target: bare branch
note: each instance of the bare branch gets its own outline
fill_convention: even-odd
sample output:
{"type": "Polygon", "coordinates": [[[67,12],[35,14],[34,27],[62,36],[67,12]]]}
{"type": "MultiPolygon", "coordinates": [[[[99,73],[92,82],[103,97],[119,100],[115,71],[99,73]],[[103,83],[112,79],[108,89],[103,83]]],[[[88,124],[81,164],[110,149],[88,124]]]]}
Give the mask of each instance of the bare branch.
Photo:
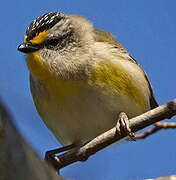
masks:
{"type": "Polygon", "coordinates": [[[153,134],[157,132],[162,129],[172,129],[176,128],[176,123],[174,122],[166,122],[160,123],[162,122],[157,122],[156,124],[155,122],[155,127],[153,129],[149,129],[144,132],[140,134],[137,134],[135,137],[135,139],[144,139],[153,134]]]}
{"type": "MultiPolygon", "coordinates": [[[[117,128],[112,128],[112,129],[100,135],[85,145],[80,148],[76,150],[67,152],[55,158],[58,162],[57,165],[58,163],[57,169],[60,169],[68,165],[78,161],[84,161],[88,159],[88,157],[96,153],[97,152],[113,143],[122,139],[127,135],[123,134],[119,134],[116,129],[117,128]]],[[[144,128],[157,122],[167,118],[171,118],[172,116],[176,115],[176,99],[166,104],[165,104],[147,112],[141,115],[136,117],[129,120],[131,131],[136,132],[144,128]]],[[[161,128],[160,126],[156,126],[156,128],[161,128]]]]}
{"type": "Polygon", "coordinates": [[[172,176],[163,177],[159,177],[155,178],[145,179],[146,180],[176,180],[176,175],[170,175],[172,176]]]}
{"type": "Polygon", "coordinates": [[[176,128],[176,122],[159,122],[155,123],[156,128],[157,127],[161,127],[163,129],[167,129],[174,128],[172,129],[176,128]]]}

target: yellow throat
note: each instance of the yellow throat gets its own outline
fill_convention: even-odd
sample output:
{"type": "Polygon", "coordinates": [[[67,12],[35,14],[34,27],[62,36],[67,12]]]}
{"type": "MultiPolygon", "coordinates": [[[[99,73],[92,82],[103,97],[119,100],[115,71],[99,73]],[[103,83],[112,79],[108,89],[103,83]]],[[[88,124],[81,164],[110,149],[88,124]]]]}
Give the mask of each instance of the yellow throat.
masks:
{"type": "Polygon", "coordinates": [[[68,97],[74,95],[77,91],[79,87],[79,84],[75,84],[74,82],[70,81],[65,82],[64,80],[60,79],[50,72],[47,66],[43,61],[41,58],[39,53],[35,52],[27,55],[27,65],[32,74],[40,81],[45,84],[50,95],[52,95],[53,99],[60,100],[68,97]]]}

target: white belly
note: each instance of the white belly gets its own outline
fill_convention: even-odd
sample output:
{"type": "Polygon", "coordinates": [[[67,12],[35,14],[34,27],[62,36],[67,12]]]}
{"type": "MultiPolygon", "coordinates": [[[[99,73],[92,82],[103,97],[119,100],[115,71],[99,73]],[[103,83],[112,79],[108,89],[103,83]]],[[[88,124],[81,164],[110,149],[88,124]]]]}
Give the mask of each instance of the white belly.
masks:
{"type": "Polygon", "coordinates": [[[128,116],[130,118],[140,114],[144,112],[144,110],[142,110],[136,105],[134,101],[125,97],[120,96],[116,95],[116,97],[107,97],[104,95],[90,91],[86,92],[84,89],[77,94],[62,101],[58,102],[54,100],[49,100],[42,108],[42,112],[40,108],[41,115],[44,121],[48,127],[53,133],[62,145],[66,145],[74,143],[79,144],[86,142],[92,139],[102,133],[110,129],[116,125],[117,119],[120,112],[125,112],[128,116]]]}

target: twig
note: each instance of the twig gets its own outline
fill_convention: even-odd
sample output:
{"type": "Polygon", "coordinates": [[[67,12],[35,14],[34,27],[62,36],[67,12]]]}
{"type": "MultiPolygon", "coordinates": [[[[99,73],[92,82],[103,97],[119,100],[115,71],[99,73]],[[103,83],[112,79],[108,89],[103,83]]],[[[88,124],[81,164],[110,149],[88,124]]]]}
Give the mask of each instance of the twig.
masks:
{"type": "Polygon", "coordinates": [[[156,124],[155,122],[155,127],[153,129],[149,129],[144,132],[140,134],[135,135],[135,139],[144,139],[153,134],[157,132],[162,129],[172,129],[176,128],[176,123],[174,122],[166,122],[160,123],[162,122],[157,122],[156,124]]]}
{"type": "MultiPolygon", "coordinates": [[[[58,164],[57,169],[60,169],[68,165],[78,161],[84,161],[88,159],[89,157],[97,152],[113,143],[122,139],[127,135],[123,134],[119,134],[116,129],[117,128],[112,128],[112,129],[100,135],[85,145],[78,149],[74,151],[69,151],[61,155],[56,157],[56,160],[58,160],[58,164]]],[[[144,128],[157,122],[167,118],[171,118],[172,116],[176,115],[176,99],[166,104],[165,104],[147,112],[141,115],[136,117],[129,120],[131,131],[136,132],[144,128]]]]}

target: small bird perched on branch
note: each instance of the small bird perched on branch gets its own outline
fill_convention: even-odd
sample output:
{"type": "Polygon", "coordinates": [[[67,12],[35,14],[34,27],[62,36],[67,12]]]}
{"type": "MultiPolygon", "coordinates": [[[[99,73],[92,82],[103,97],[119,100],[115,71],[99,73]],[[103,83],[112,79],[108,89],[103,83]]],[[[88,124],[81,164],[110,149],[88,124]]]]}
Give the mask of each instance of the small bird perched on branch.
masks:
{"type": "Polygon", "coordinates": [[[18,48],[18,50],[27,54],[26,59],[27,65],[30,71],[30,86],[34,102],[38,112],[43,120],[59,141],[63,146],[72,147],[72,145],[79,146],[87,142],[116,125],[118,118],[121,124],[128,135],[133,136],[128,126],[127,116],[131,118],[158,106],[154,96],[150,83],[146,75],[138,63],[132,57],[114,38],[112,34],[94,28],[91,22],[82,16],[65,14],[57,12],[52,12],[43,15],[34,20],[27,29],[23,43],[18,48]]]}

